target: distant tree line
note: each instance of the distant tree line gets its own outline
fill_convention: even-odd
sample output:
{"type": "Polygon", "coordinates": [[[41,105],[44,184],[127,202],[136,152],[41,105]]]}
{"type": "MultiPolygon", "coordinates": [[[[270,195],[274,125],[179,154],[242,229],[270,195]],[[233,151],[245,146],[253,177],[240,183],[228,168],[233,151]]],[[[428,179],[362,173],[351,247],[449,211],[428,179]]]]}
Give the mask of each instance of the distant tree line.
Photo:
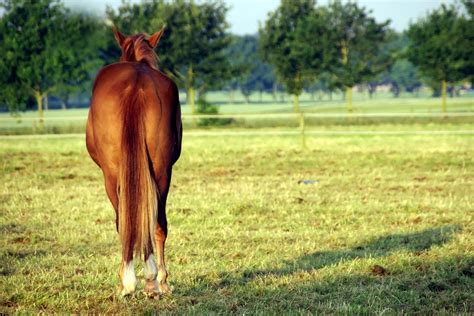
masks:
{"type": "Polygon", "coordinates": [[[41,116],[50,96],[55,95],[66,108],[72,94],[91,91],[93,79],[100,67],[118,60],[120,51],[113,38],[111,24],[126,34],[141,32],[151,34],[165,26],[165,32],[157,49],[161,70],[173,78],[185,90],[192,113],[196,112],[194,99],[203,99],[208,90],[228,90],[232,101],[234,91],[239,89],[249,103],[251,92],[270,92],[277,99],[277,92],[283,89],[293,96],[294,111],[299,111],[299,96],[305,91],[313,94],[317,91],[331,95],[336,91],[342,91],[347,99],[348,111],[352,111],[352,91],[354,86],[365,87],[371,97],[379,85],[387,85],[396,97],[403,91],[416,93],[423,84],[432,87],[435,94],[443,97],[443,110],[446,110],[446,94],[449,88],[466,81],[472,82],[474,74],[474,26],[472,1],[466,0],[451,6],[442,5],[414,23],[402,35],[390,29],[390,21],[377,22],[370,11],[352,2],[332,1],[326,6],[316,5],[316,0],[282,0],[278,8],[270,13],[256,35],[237,36],[229,33],[226,17],[228,7],[220,0],[197,2],[189,0],[150,0],[135,4],[125,2],[117,9],[107,8],[105,17],[99,18],[83,13],[72,12],[57,0],[5,0],[0,6],[3,12],[0,18],[0,48],[4,56],[0,61],[0,106],[7,106],[13,113],[35,104],[41,116]]]}
{"type": "Polygon", "coordinates": [[[474,36],[473,5],[472,1],[464,0],[462,9],[458,5],[442,6],[410,26],[406,34],[397,34],[389,28],[389,21],[378,23],[366,9],[353,2],[332,1],[326,6],[316,6],[315,0],[282,0],[276,11],[270,13],[264,25],[259,31],[263,59],[273,65],[278,78],[294,98],[294,110],[298,112],[298,98],[304,88],[315,87],[330,90],[343,90],[347,99],[348,111],[352,111],[352,88],[356,85],[366,85],[371,95],[379,84],[390,84],[396,97],[402,89],[409,92],[417,91],[423,82],[433,87],[435,91],[441,91],[443,98],[443,111],[446,111],[446,92],[448,83],[452,85],[464,80],[472,81],[474,56],[474,36]]]}

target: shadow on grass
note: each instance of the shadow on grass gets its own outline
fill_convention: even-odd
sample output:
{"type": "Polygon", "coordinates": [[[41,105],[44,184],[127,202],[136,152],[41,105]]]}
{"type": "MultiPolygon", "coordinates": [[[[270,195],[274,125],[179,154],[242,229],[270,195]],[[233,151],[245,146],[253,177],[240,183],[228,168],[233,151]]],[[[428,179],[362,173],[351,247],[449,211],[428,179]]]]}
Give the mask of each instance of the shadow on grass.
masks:
{"type": "MultiPolygon", "coordinates": [[[[241,278],[236,278],[226,273],[221,273],[221,283],[217,284],[218,289],[233,283],[245,284],[258,277],[273,276],[281,276],[290,275],[296,272],[308,272],[352,260],[364,258],[376,258],[385,257],[397,251],[403,250],[419,255],[435,246],[440,246],[450,241],[454,234],[461,231],[461,226],[444,226],[442,227],[432,228],[413,233],[395,234],[376,238],[347,250],[340,250],[320,252],[316,252],[302,256],[293,261],[284,261],[282,267],[277,269],[253,270],[244,270],[241,274],[241,278]]],[[[197,276],[195,280],[199,282],[205,280],[207,276],[197,276]]]]}
{"type": "Polygon", "coordinates": [[[195,278],[196,287],[183,294],[192,298],[195,303],[203,302],[207,309],[218,311],[224,309],[237,313],[264,311],[272,313],[284,313],[298,311],[324,313],[378,313],[385,312],[430,313],[437,311],[470,313],[474,308],[469,302],[473,297],[470,290],[474,282],[474,258],[467,254],[454,257],[424,259],[423,255],[433,248],[447,243],[461,230],[461,226],[444,226],[424,230],[416,233],[394,234],[373,239],[349,249],[313,253],[299,257],[294,261],[284,261],[279,269],[251,270],[240,272],[222,272],[217,279],[204,276],[195,278]],[[375,273],[369,270],[339,272],[335,275],[326,273],[318,276],[315,270],[361,258],[383,258],[399,251],[406,251],[419,259],[407,260],[403,267],[397,264],[395,273],[375,273]],[[210,291],[224,296],[219,304],[210,302],[206,298],[210,291]]]}
{"type": "Polygon", "coordinates": [[[302,256],[294,262],[285,262],[286,267],[280,270],[272,272],[279,274],[292,273],[297,270],[303,270],[307,271],[317,269],[347,261],[362,258],[375,258],[388,256],[397,251],[405,251],[413,253],[415,255],[419,255],[435,246],[440,246],[450,241],[454,234],[461,231],[460,226],[443,226],[445,227],[432,228],[414,233],[396,234],[380,237],[347,250],[342,250],[321,252],[317,252],[302,256]]]}
{"type": "Polygon", "coordinates": [[[299,271],[310,271],[352,260],[362,258],[375,258],[388,256],[394,252],[401,251],[407,251],[416,255],[420,255],[434,246],[439,246],[449,242],[454,234],[461,231],[460,226],[443,226],[445,227],[432,228],[414,233],[396,234],[380,237],[347,250],[341,250],[320,252],[316,252],[302,256],[294,261],[285,261],[283,267],[279,269],[245,271],[242,276],[244,281],[248,281],[256,277],[264,275],[274,275],[278,276],[290,274],[299,271]]]}

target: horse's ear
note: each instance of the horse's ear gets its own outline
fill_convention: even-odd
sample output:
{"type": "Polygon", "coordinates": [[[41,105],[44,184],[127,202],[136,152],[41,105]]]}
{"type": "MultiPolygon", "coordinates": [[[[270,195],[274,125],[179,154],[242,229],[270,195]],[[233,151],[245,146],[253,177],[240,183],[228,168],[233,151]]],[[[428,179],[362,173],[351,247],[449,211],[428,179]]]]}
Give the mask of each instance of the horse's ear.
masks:
{"type": "Polygon", "coordinates": [[[163,34],[165,29],[165,25],[164,24],[160,31],[157,32],[152,35],[148,40],[149,44],[154,48],[156,47],[160,39],[163,34]]]}
{"type": "Polygon", "coordinates": [[[120,47],[122,47],[122,45],[125,39],[125,36],[114,26],[113,25],[113,30],[115,38],[120,47]]]}

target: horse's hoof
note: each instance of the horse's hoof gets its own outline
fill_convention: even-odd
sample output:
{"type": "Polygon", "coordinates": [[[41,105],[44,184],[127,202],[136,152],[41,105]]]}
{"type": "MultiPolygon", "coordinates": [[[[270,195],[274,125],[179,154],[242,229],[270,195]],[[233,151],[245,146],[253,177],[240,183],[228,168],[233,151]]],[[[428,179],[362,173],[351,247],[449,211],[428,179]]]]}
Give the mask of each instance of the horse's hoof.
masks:
{"type": "Polygon", "coordinates": [[[154,299],[158,300],[160,297],[160,293],[156,291],[143,291],[143,293],[146,297],[150,299],[154,299]]]}
{"type": "Polygon", "coordinates": [[[158,288],[156,279],[152,281],[146,281],[145,284],[144,290],[143,292],[148,298],[159,299],[159,293],[160,295],[158,288]]]}
{"type": "Polygon", "coordinates": [[[118,289],[117,290],[117,294],[120,299],[124,299],[125,298],[133,295],[134,294],[134,290],[127,290],[123,285],[119,285],[118,289]]]}
{"type": "Polygon", "coordinates": [[[159,284],[159,290],[160,294],[167,295],[168,295],[172,294],[173,290],[173,287],[171,287],[166,283],[162,283],[164,284],[159,284]]]}
{"type": "Polygon", "coordinates": [[[134,291],[127,291],[126,289],[122,289],[122,291],[120,293],[120,297],[123,298],[129,297],[133,295],[134,291]]]}

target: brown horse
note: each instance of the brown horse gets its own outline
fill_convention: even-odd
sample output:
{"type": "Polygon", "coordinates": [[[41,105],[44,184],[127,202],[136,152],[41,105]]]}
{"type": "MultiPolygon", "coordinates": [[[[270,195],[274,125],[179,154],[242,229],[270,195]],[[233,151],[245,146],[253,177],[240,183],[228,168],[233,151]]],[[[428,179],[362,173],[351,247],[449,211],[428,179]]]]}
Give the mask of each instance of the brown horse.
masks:
{"type": "Polygon", "coordinates": [[[143,255],[144,260],[145,294],[152,296],[169,291],[164,255],[164,248],[167,235],[166,204],[172,173],[172,167],[179,157],[181,149],[182,128],[180,106],[177,87],[173,81],[158,70],[157,57],[153,51],[163,33],[163,29],[149,37],[141,34],[126,37],[114,28],[115,37],[122,51],[120,62],[109,65],[100,70],[94,83],[92,100],[87,123],[86,144],[90,155],[103,172],[107,194],[116,212],[116,225],[122,246],[122,260],[119,271],[121,295],[127,295],[135,291],[137,281],[134,272],[133,257],[143,255]]]}

